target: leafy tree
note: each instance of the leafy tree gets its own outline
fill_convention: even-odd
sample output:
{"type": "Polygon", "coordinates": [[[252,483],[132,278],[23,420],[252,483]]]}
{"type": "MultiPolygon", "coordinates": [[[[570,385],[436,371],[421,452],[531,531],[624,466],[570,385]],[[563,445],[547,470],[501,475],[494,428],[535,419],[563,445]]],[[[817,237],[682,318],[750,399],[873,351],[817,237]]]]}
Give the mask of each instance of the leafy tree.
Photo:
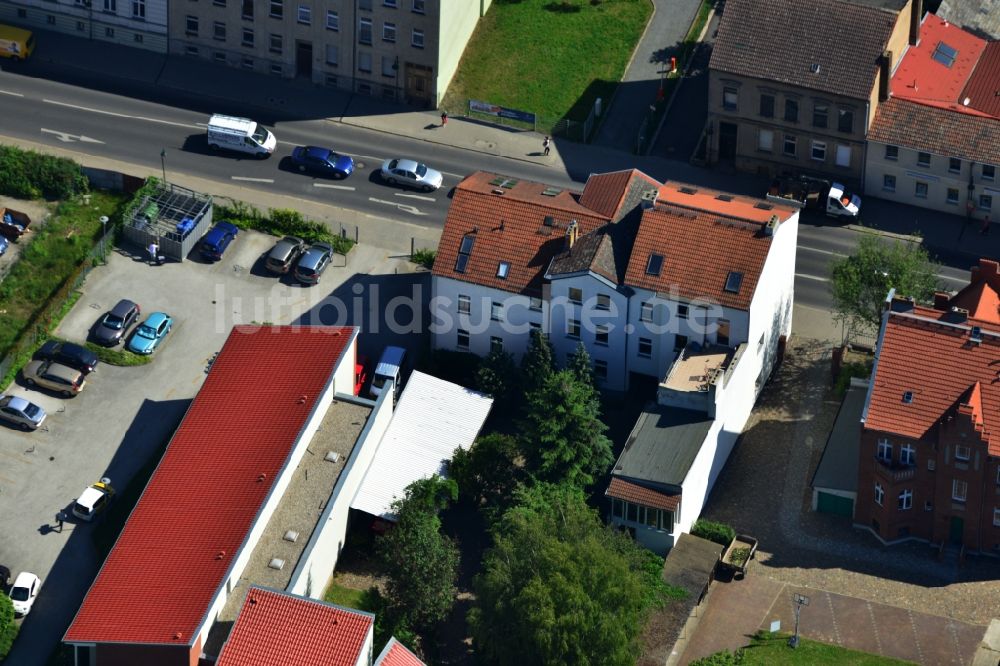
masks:
{"type": "Polygon", "coordinates": [[[500,433],[492,433],[479,437],[470,449],[457,448],[449,465],[449,476],[457,482],[461,495],[468,497],[477,504],[484,504],[489,509],[504,508],[511,499],[521,480],[522,472],[519,462],[519,448],[515,437],[500,433]]]}
{"type": "Polygon", "coordinates": [[[18,626],[15,621],[13,604],[11,600],[7,595],[0,592],[0,661],[2,661],[8,654],[18,633],[18,626]]]}
{"type": "Polygon", "coordinates": [[[521,446],[530,471],[539,480],[560,483],[564,481],[580,487],[591,484],[597,475],[603,472],[612,461],[611,441],[606,436],[607,427],[600,419],[600,403],[595,389],[569,368],[552,374],[539,389],[527,396],[526,415],[521,427],[521,446]]]}
{"type": "Polygon", "coordinates": [[[474,583],[478,599],[468,618],[477,650],[486,663],[523,666],[538,664],[596,666],[634,664],[638,655],[638,638],[649,608],[664,599],[669,589],[660,580],[661,558],[658,567],[650,567],[650,554],[637,547],[628,537],[604,526],[577,487],[541,483],[518,492],[519,504],[508,511],[494,528],[494,545],[485,557],[483,570],[474,583]]]}
{"type": "Polygon", "coordinates": [[[527,391],[534,390],[538,387],[542,386],[546,379],[554,372],[556,367],[554,350],[548,336],[539,329],[532,329],[529,346],[521,361],[521,369],[523,381],[527,391]]]}
{"type": "Polygon", "coordinates": [[[571,371],[579,379],[594,388],[594,377],[591,359],[583,343],[581,341],[574,352],[569,355],[568,363],[566,369],[571,371]]]}
{"type": "Polygon", "coordinates": [[[832,269],[832,286],[835,318],[847,324],[850,331],[875,331],[880,327],[883,304],[890,288],[895,288],[897,294],[912,297],[918,301],[929,301],[938,285],[935,275],[939,267],[930,260],[927,250],[920,244],[900,241],[884,242],[874,235],[863,234],[855,253],[834,263],[832,269]]]}
{"type": "Polygon", "coordinates": [[[376,550],[388,573],[388,610],[393,624],[425,630],[445,618],[454,602],[458,562],[458,550],[453,541],[441,533],[438,512],[457,496],[457,485],[452,481],[435,476],[412,483],[403,498],[394,502],[391,508],[397,517],[396,525],[376,541],[376,550]]]}
{"type": "Polygon", "coordinates": [[[480,366],[476,376],[476,386],[478,390],[489,395],[494,398],[494,409],[498,408],[503,412],[510,411],[515,401],[515,397],[519,391],[519,372],[512,355],[501,350],[495,349],[489,353],[480,366]]]}

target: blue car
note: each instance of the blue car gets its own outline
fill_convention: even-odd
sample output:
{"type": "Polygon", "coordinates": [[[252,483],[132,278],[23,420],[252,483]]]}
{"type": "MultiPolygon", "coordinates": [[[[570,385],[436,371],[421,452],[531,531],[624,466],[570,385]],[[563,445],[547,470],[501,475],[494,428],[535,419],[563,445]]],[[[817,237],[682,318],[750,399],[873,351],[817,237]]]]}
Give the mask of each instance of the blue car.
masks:
{"type": "Polygon", "coordinates": [[[318,175],[342,179],[346,178],[354,171],[354,160],[350,156],[339,154],[331,149],[313,146],[295,147],[291,157],[292,164],[301,172],[308,172],[318,175]]]}
{"type": "Polygon", "coordinates": [[[138,354],[151,354],[171,330],[173,321],[170,316],[162,312],[154,312],[137,328],[131,340],[128,344],[128,350],[138,354]]]}
{"type": "Polygon", "coordinates": [[[238,228],[229,222],[221,221],[214,225],[202,239],[199,245],[200,253],[204,258],[213,261],[220,260],[227,248],[235,238],[238,233],[238,228]]]}

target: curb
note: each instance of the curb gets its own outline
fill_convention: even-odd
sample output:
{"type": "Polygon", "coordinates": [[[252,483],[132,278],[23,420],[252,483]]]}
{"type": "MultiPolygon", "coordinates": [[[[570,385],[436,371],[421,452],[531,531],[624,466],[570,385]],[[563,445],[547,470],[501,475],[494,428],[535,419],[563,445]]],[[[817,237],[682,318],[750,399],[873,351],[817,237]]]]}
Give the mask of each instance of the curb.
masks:
{"type": "Polygon", "coordinates": [[[908,242],[923,244],[925,239],[921,236],[916,234],[906,234],[886,231],[864,226],[859,224],[848,224],[843,227],[859,233],[863,233],[900,240],[908,242]]]}

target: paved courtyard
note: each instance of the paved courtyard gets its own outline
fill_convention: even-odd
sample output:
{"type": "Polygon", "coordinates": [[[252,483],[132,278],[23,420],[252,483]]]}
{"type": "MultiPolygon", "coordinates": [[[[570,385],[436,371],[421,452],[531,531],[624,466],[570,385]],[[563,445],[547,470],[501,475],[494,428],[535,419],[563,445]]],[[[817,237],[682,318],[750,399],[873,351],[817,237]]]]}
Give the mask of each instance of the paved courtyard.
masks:
{"type": "Polygon", "coordinates": [[[884,548],[870,535],[851,527],[849,519],[810,512],[809,483],[840,404],[830,388],[830,345],[809,338],[792,338],[783,365],[765,391],[708,502],[702,517],[729,523],[738,531],[760,539],[757,558],[746,581],[716,584],[713,593],[723,607],[744,595],[754,596],[753,607],[762,609],[759,618],[705,623],[737,642],[746,634],[767,627],[771,618],[781,618],[783,630],[792,627],[790,595],[800,588],[808,588],[812,602],[802,615],[803,632],[818,639],[926,663],[967,663],[988,622],[1000,612],[1000,561],[987,557],[968,557],[965,562],[939,562],[926,544],[914,543],[884,548]],[[917,650],[906,657],[899,650],[917,650]]]}

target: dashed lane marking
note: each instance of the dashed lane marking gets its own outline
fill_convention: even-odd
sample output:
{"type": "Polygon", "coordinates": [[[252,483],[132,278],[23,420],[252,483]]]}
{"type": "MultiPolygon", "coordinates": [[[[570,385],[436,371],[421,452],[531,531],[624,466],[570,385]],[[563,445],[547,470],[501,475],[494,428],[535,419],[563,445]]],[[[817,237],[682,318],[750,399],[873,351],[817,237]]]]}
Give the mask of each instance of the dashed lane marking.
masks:
{"type": "Polygon", "coordinates": [[[251,182],[269,183],[273,183],[275,180],[268,178],[261,178],[245,177],[231,176],[232,181],[233,180],[251,182]]]}

